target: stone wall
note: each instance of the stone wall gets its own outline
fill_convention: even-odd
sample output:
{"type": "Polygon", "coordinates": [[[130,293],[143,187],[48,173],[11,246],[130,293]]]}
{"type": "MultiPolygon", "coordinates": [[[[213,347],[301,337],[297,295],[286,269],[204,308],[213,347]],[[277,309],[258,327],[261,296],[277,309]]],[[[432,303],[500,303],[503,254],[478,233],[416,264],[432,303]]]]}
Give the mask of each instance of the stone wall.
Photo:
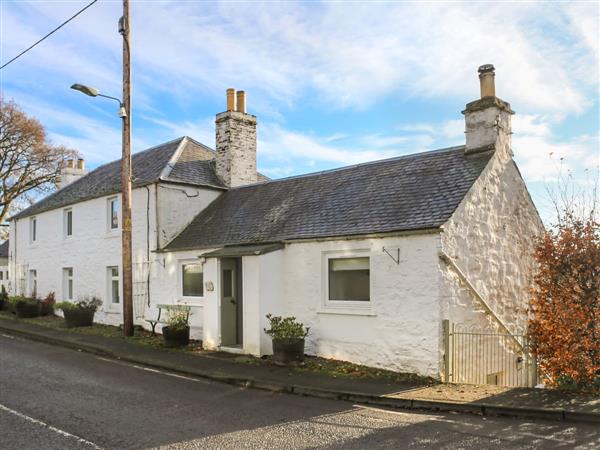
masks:
{"type": "Polygon", "coordinates": [[[226,185],[232,187],[249,184],[257,182],[256,149],[256,116],[236,111],[228,111],[216,115],[216,156],[215,161],[217,174],[226,185]]]}
{"type": "MultiPolygon", "coordinates": [[[[535,237],[543,233],[544,227],[517,168],[505,145],[497,152],[449,221],[445,224],[441,242],[443,251],[452,258],[495,312],[513,333],[522,333],[526,330],[529,295],[528,291],[532,284],[532,274],[535,267],[533,256],[535,237]]],[[[473,327],[500,330],[494,320],[485,314],[471,292],[461,285],[455,272],[440,260],[442,317],[473,327]]]]}

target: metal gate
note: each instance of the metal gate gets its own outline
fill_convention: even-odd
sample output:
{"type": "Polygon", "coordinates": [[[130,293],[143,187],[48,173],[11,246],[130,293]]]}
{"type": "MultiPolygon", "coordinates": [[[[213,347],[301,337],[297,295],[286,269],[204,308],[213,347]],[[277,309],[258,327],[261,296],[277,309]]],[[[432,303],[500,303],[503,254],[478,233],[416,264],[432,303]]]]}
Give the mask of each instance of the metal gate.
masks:
{"type": "Polygon", "coordinates": [[[133,285],[133,298],[134,314],[135,318],[140,318],[144,316],[149,299],[149,263],[144,261],[144,262],[135,263],[132,265],[133,285]]]}
{"type": "Polygon", "coordinates": [[[504,333],[484,332],[455,324],[445,320],[443,324],[444,338],[444,363],[445,381],[453,383],[480,384],[489,384],[516,387],[534,387],[537,383],[537,373],[536,362],[529,350],[529,344],[527,336],[504,333]]]}

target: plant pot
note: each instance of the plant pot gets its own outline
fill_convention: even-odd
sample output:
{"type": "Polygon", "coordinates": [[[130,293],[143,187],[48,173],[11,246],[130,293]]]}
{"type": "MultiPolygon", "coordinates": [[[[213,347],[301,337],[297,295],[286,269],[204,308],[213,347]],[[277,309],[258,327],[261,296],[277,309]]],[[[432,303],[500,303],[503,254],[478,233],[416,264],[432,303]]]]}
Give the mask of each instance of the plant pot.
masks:
{"type": "Polygon", "coordinates": [[[15,306],[15,311],[18,318],[31,318],[38,317],[40,313],[40,305],[38,302],[22,301],[18,301],[15,306]]]}
{"type": "Polygon", "coordinates": [[[79,308],[68,310],[63,310],[63,312],[67,328],[81,327],[92,326],[95,310],[79,308]]]}
{"type": "Polygon", "coordinates": [[[54,305],[52,304],[47,304],[41,303],[40,311],[40,315],[43,316],[54,315],[54,305]]]}
{"type": "Polygon", "coordinates": [[[189,345],[190,328],[189,326],[179,329],[173,329],[168,326],[163,326],[162,331],[164,342],[166,347],[179,347],[189,345]]]}
{"type": "Polygon", "coordinates": [[[304,360],[304,353],[305,339],[296,339],[294,340],[272,340],[273,350],[273,360],[281,363],[300,362],[304,360]]]}

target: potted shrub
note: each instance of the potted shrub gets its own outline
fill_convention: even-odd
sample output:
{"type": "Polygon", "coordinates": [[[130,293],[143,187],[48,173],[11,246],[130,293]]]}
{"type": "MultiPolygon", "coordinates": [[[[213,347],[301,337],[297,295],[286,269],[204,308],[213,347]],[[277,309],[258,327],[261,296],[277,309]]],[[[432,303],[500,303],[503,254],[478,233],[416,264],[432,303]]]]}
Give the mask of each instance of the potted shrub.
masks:
{"type": "Polygon", "coordinates": [[[61,302],[55,305],[56,308],[62,310],[65,320],[67,328],[81,327],[88,326],[92,326],[94,315],[97,309],[102,304],[101,300],[93,296],[86,296],[74,303],[66,301],[61,302]]]}
{"type": "Polygon", "coordinates": [[[8,293],[7,293],[5,288],[3,284],[1,287],[0,294],[0,312],[4,308],[8,301],[8,293]]]}
{"type": "Polygon", "coordinates": [[[162,328],[162,332],[166,348],[167,347],[178,347],[185,346],[189,344],[190,329],[189,324],[190,307],[182,305],[173,305],[167,309],[168,316],[167,319],[167,324],[162,328]]]}
{"type": "Polygon", "coordinates": [[[18,299],[15,303],[15,310],[17,318],[32,318],[40,316],[40,309],[41,305],[39,300],[35,298],[25,298],[23,297],[18,299]]]}
{"type": "Polygon", "coordinates": [[[268,313],[267,318],[270,324],[270,328],[263,330],[272,338],[273,350],[273,360],[284,363],[304,361],[304,353],[305,339],[308,334],[310,329],[299,322],[297,322],[295,317],[286,317],[274,316],[268,313]]]}
{"type": "Polygon", "coordinates": [[[43,316],[52,315],[54,314],[55,298],[55,294],[54,292],[50,292],[41,302],[40,315],[43,316]]]}

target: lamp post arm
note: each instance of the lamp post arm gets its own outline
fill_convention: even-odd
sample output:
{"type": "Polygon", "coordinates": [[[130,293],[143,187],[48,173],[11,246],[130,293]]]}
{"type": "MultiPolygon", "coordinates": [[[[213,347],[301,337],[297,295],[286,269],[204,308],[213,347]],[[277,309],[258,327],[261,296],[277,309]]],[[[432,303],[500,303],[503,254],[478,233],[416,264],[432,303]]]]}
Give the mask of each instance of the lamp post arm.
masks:
{"type": "Polygon", "coordinates": [[[110,96],[102,94],[98,94],[98,96],[114,100],[118,102],[120,106],[120,107],[124,106],[122,101],[119,99],[115,97],[110,96]]]}

